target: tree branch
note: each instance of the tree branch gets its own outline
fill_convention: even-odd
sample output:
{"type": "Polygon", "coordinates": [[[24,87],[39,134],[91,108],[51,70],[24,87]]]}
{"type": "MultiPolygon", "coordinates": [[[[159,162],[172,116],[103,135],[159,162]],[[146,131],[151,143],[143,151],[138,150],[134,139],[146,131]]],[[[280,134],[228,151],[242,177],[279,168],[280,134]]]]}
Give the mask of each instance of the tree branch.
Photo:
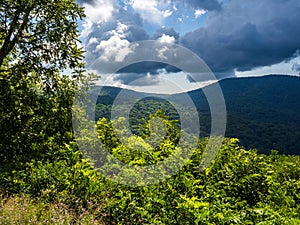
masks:
{"type": "Polygon", "coordinates": [[[23,20],[21,26],[19,26],[19,21],[22,10],[22,6],[20,6],[17,10],[15,15],[13,19],[8,33],[2,46],[0,50],[0,67],[2,66],[4,59],[13,49],[15,46],[17,42],[21,37],[22,35],[22,33],[28,24],[29,20],[29,16],[31,11],[33,7],[28,8],[24,15],[23,20]],[[11,39],[14,32],[15,33],[16,32],[18,33],[13,37],[12,41],[11,39]]]}

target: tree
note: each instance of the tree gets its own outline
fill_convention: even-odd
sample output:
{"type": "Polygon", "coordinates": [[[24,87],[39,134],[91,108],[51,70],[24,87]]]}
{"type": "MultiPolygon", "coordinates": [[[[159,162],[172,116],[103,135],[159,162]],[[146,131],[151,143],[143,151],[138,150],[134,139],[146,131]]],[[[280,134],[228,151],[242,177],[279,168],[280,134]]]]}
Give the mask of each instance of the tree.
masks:
{"type": "Polygon", "coordinates": [[[27,67],[30,71],[45,72],[50,70],[65,69],[68,67],[75,69],[84,67],[80,62],[82,58],[82,50],[78,46],[77,18],[81,19],[84,16],[83,9],[76,4],[74,0],[2,0],[0,8],[0,35],[1,39],[0,60],[0,66],[3,67],[3,62],[9,57],[14,60],[10,61],[9,66],[20,66],[27,67]]]}
{"type": "Polygon", "coordinates": [[[77,20],[84,17],[83,9],[76,4],[74,0],[2,0],[0,6],[0,131],[1,135],[0,142],[0,161],[26,161],[33,157],[39,157],[44,154],[54,158],[53,151],[66,141],[72,139],[71,128],[71,109],[74,93],[79,83],[85,81],[83,57],[83,51],[79,44],[77,25],[77,20]],[[70,70],[72,75],[62,75],[65,70],[70,70]]]}

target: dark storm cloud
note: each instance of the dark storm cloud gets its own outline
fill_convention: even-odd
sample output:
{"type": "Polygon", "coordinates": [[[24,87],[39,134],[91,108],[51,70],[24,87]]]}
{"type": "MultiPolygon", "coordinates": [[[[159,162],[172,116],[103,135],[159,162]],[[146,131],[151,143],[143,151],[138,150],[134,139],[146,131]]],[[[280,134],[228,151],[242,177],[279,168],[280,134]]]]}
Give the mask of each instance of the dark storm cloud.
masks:
{"type": "Polygon", "coordinates": [[[253,0],[249,1],[231,0],[224,4],[222,10],[218,12],[212,12],[209,16],[206,27],[200,28],[192,32],[188,33],[182,38],[181,43],[199,55],[211,68],[215,72],[231,71],[235,69],[242,71],[249,70],[256,67],[275,64],[291,58],[296,51],[300,49],[300,28],[299,24],[300,18],[300,0],[287,0],[283,1],[277,0],[253,0]]]}
{"type": "Polygon", "coordinates": [[[108,21],[104,23],[98,24],[94,23],[92,27],[92,31],[88,36],[89,38],[94,37],[100,38],[98,39],[101,40],[106,40],[110,37],[112,36],[110,32],[116,30],[117,27],[119,23],[121,23],[127,26],[128,26],[128,30],[126,32],[127,34],[126,39],[132,42],[141,40],[145,40],[149,39],[149,37],[146,31],[142,28],[143,26],[142,22],[143,22],[139,14],[135,13],[131,13],[122,9],[120,9],[116,12],[114,12],[114,17],[108,21]]]}
{"type": "MultiPolygon", "coordinates": [[[[151,38],[143,28],[143,21],[138,13],[129,12],[121,8],[114,13],[113,17],[110,21],[103,23],[98,24],[94,23],[88,36],[85,44],[87,53],[86,54],[87,67],[93,69],[97,69],[100,73],[104,66],[100,63],[96,63],[100,56],[101,56],[102,52],[95,51],[98,45],[103,41],[109,40],[112,36],[117,35],[123,40],[125,40],[131,43],[132,42],[154,39],[154,40],[160,38],[163,34],[173,36],[178,42],[179,38],[179,34],[172,28],[159,28],[151,38]],[[127,26],[123,33],[118,33],[118,27],[120,24],[127,26]]],[[[177,68],[163,63],[151,62],[142,62],[144,63],[139,63],[128,66],[117,72],[124,75],[116,77],[115,79],[120,79],[124,83],[129,83],[136,77],[131,74],[136,73],[139,75],[138,76],[146,75],[149,73],[155,76],[159,74],[159,70],[163,69],[167,72],[180,72],[177,68]]],[[[148,79],[147,82],[151,80],[148,79]]],[[[154,80],[152,78],[151,82],[154,80]]]]}
{"type": "MultiPolygon", "coordinates": [[[[131,65],[126,67],[119,71],[117,72],[122,73],[132,73],[145,74],[149,73],[153,75],[157,75],[161,72],[158,72],[163,69],[167,72],[177,72],[181,71],[181,70],[173,66],[164,63],[154,62],[143,62],[134,64],[131,65]]],[[[164,35],[163,34],[174,37],[176,44],[179,40],[179,33],[177,33],[173,28],[169,28],[163,27],[159,29],[151,36],[153,37],[143,37],[145,38],[140,40],[145,40],[149,39],[156,40],[162,37],[164,35]]],[[[129,38],[128,40],[132,42],[129,38]]],[[[136,32],[132,32],[130,33],[134,33],[136,32]]]]}
{"type": "Polygon", "coordinates": [[[184,0],[182,1],[184,5],[189,5],[195,9],[204,9],[210,11],[216,10],[218,11],[222,9],[222,7],[221,3],[216,0],[184,0]]]}
{"type": "Polygon", "coordinates": [[[154,62],[139,62],[141,63],[136,63],[128,66],[118,71],[117,73],[132,73],[145,74],[149,73],[152,75],[157,75],[161,72],[159,71],[164,69],[167,72],[177,72],[181,71],[179,69],[175,67],[164,63],[154,62]]]}
{"type": "Polygon", "coordinates": [[[139,14],[137,13],[132,13],[120,8],[118,12],[118,13],[115,14],[114,17],[115,20],[120,22],[129,26],[128,34],[127,39],[131,42],[137,41],[144,40],[148,39],[149,37],[146,31],[144,30],[143,25],[143,21],[139,14]]]}
{"type": "MultiPolygon", "coordinates": [[[[120,9],[114,13],[114,18],[107,22],[99,24],[95,23],[92,26],[91,31],[86,39],[85,47],[87,52],[86,55],[87,66],[90,67],[100,57],[101,53],[96,51],[95,50],[101,41],[106,41],[110,39],[113,35],[119,35],[122,40],[126,40],[130,42],[134,42],[144,40],[148,40],[149,36],[146,31],[142,27],[142,21],[141,17],[137,14],[130,13],[122,9],[120,9]],[[122,32],[124,33],[118,33],[118,26],[125,25],[127,29],[122,32]],[[91,40],[97,40],[92,42],[91,40]]],[[[101,72],[101,66],[99,69],[101,72]]]]}
{"type": "Polygon", "coordinates": [[[145,76],[145,74],[141,74],[134,72],[136,73],[124,73],[115,75],[113,79],[114,81],[118,81],[122,83],[122,84],[136,86],[145,86],[154,85],[160,82],[158,76],[154,75],[151,75],[145,76]]]}
{"type": "Polygon", "coordinates": [[[95,0],[76,0],[77,3],[81,5],[85,3],[90,4],[94,4],[95,2],[95,0]]]}

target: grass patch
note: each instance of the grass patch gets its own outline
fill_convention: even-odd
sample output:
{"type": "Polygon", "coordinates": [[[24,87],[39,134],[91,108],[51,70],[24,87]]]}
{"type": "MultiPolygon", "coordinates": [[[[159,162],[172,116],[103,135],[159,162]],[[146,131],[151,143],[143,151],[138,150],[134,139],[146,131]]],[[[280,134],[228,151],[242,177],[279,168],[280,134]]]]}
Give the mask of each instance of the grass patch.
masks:
{"type": "Polygon", "coordinates": [[[96,216],[98,209],[92,210],[88,210],[96,206],[88,202],[88,208],[85,208],[79,205],[78,208],[72,209],[66,204],[62,202],[48,203],[41,200],[37,198],[30,197],[25,195],[17,195],[8,197],[4,196],[0,196],[0,224],[65,224],[95,224],[102,225],[104,224],[99,217],[99,211],[97,216],[96,216]]]}

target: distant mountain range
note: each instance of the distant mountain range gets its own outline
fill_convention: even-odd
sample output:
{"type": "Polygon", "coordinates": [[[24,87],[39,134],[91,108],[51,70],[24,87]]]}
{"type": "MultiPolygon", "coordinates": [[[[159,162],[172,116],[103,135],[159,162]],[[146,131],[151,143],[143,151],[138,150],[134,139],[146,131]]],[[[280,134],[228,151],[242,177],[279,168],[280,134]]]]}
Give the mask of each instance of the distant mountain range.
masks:
{"type": "MultiPolygon", "coordinates": [[[[256,148],[261,153],[268,153],[273,149],[285,154],[300,154],[300,77],[283,75],[267,75],[269,76],[240,78],[230,78],[219,81],[225,100],[227,111],[227,120],[226,137],[236,137],[240,139],[240,143],[247,148],[256,148]]],[[[148,96],[148,94],[112,87],[103,87],[99,96],[97,103],[101,105],[103,110],[103,106],[109,106],[113,103],[116,96],[120,97],[120,102],[124,101],[124,105],[128,99],[140,99],[148,96]]],[[[203,126],[203,133],[209,134],[210,117],[209,108],[206,98],[203,91],[205,88],[187,92],[203,116],[201,123],[203,126]]],[[[153,97],[161,98],[181,103],[184,108],[185,102],[181,100],[184,94],[165,95],[155,95],[154,93],[153,97]]],[[[102,115],[98,113],[98,117],[104,116],[108,116],[108,112],[104,113],[102,109],[102,115]]],[[[136,111],[135,115],[141,112],[145,112],[146,109],[141,109],[136,111]]]]}

